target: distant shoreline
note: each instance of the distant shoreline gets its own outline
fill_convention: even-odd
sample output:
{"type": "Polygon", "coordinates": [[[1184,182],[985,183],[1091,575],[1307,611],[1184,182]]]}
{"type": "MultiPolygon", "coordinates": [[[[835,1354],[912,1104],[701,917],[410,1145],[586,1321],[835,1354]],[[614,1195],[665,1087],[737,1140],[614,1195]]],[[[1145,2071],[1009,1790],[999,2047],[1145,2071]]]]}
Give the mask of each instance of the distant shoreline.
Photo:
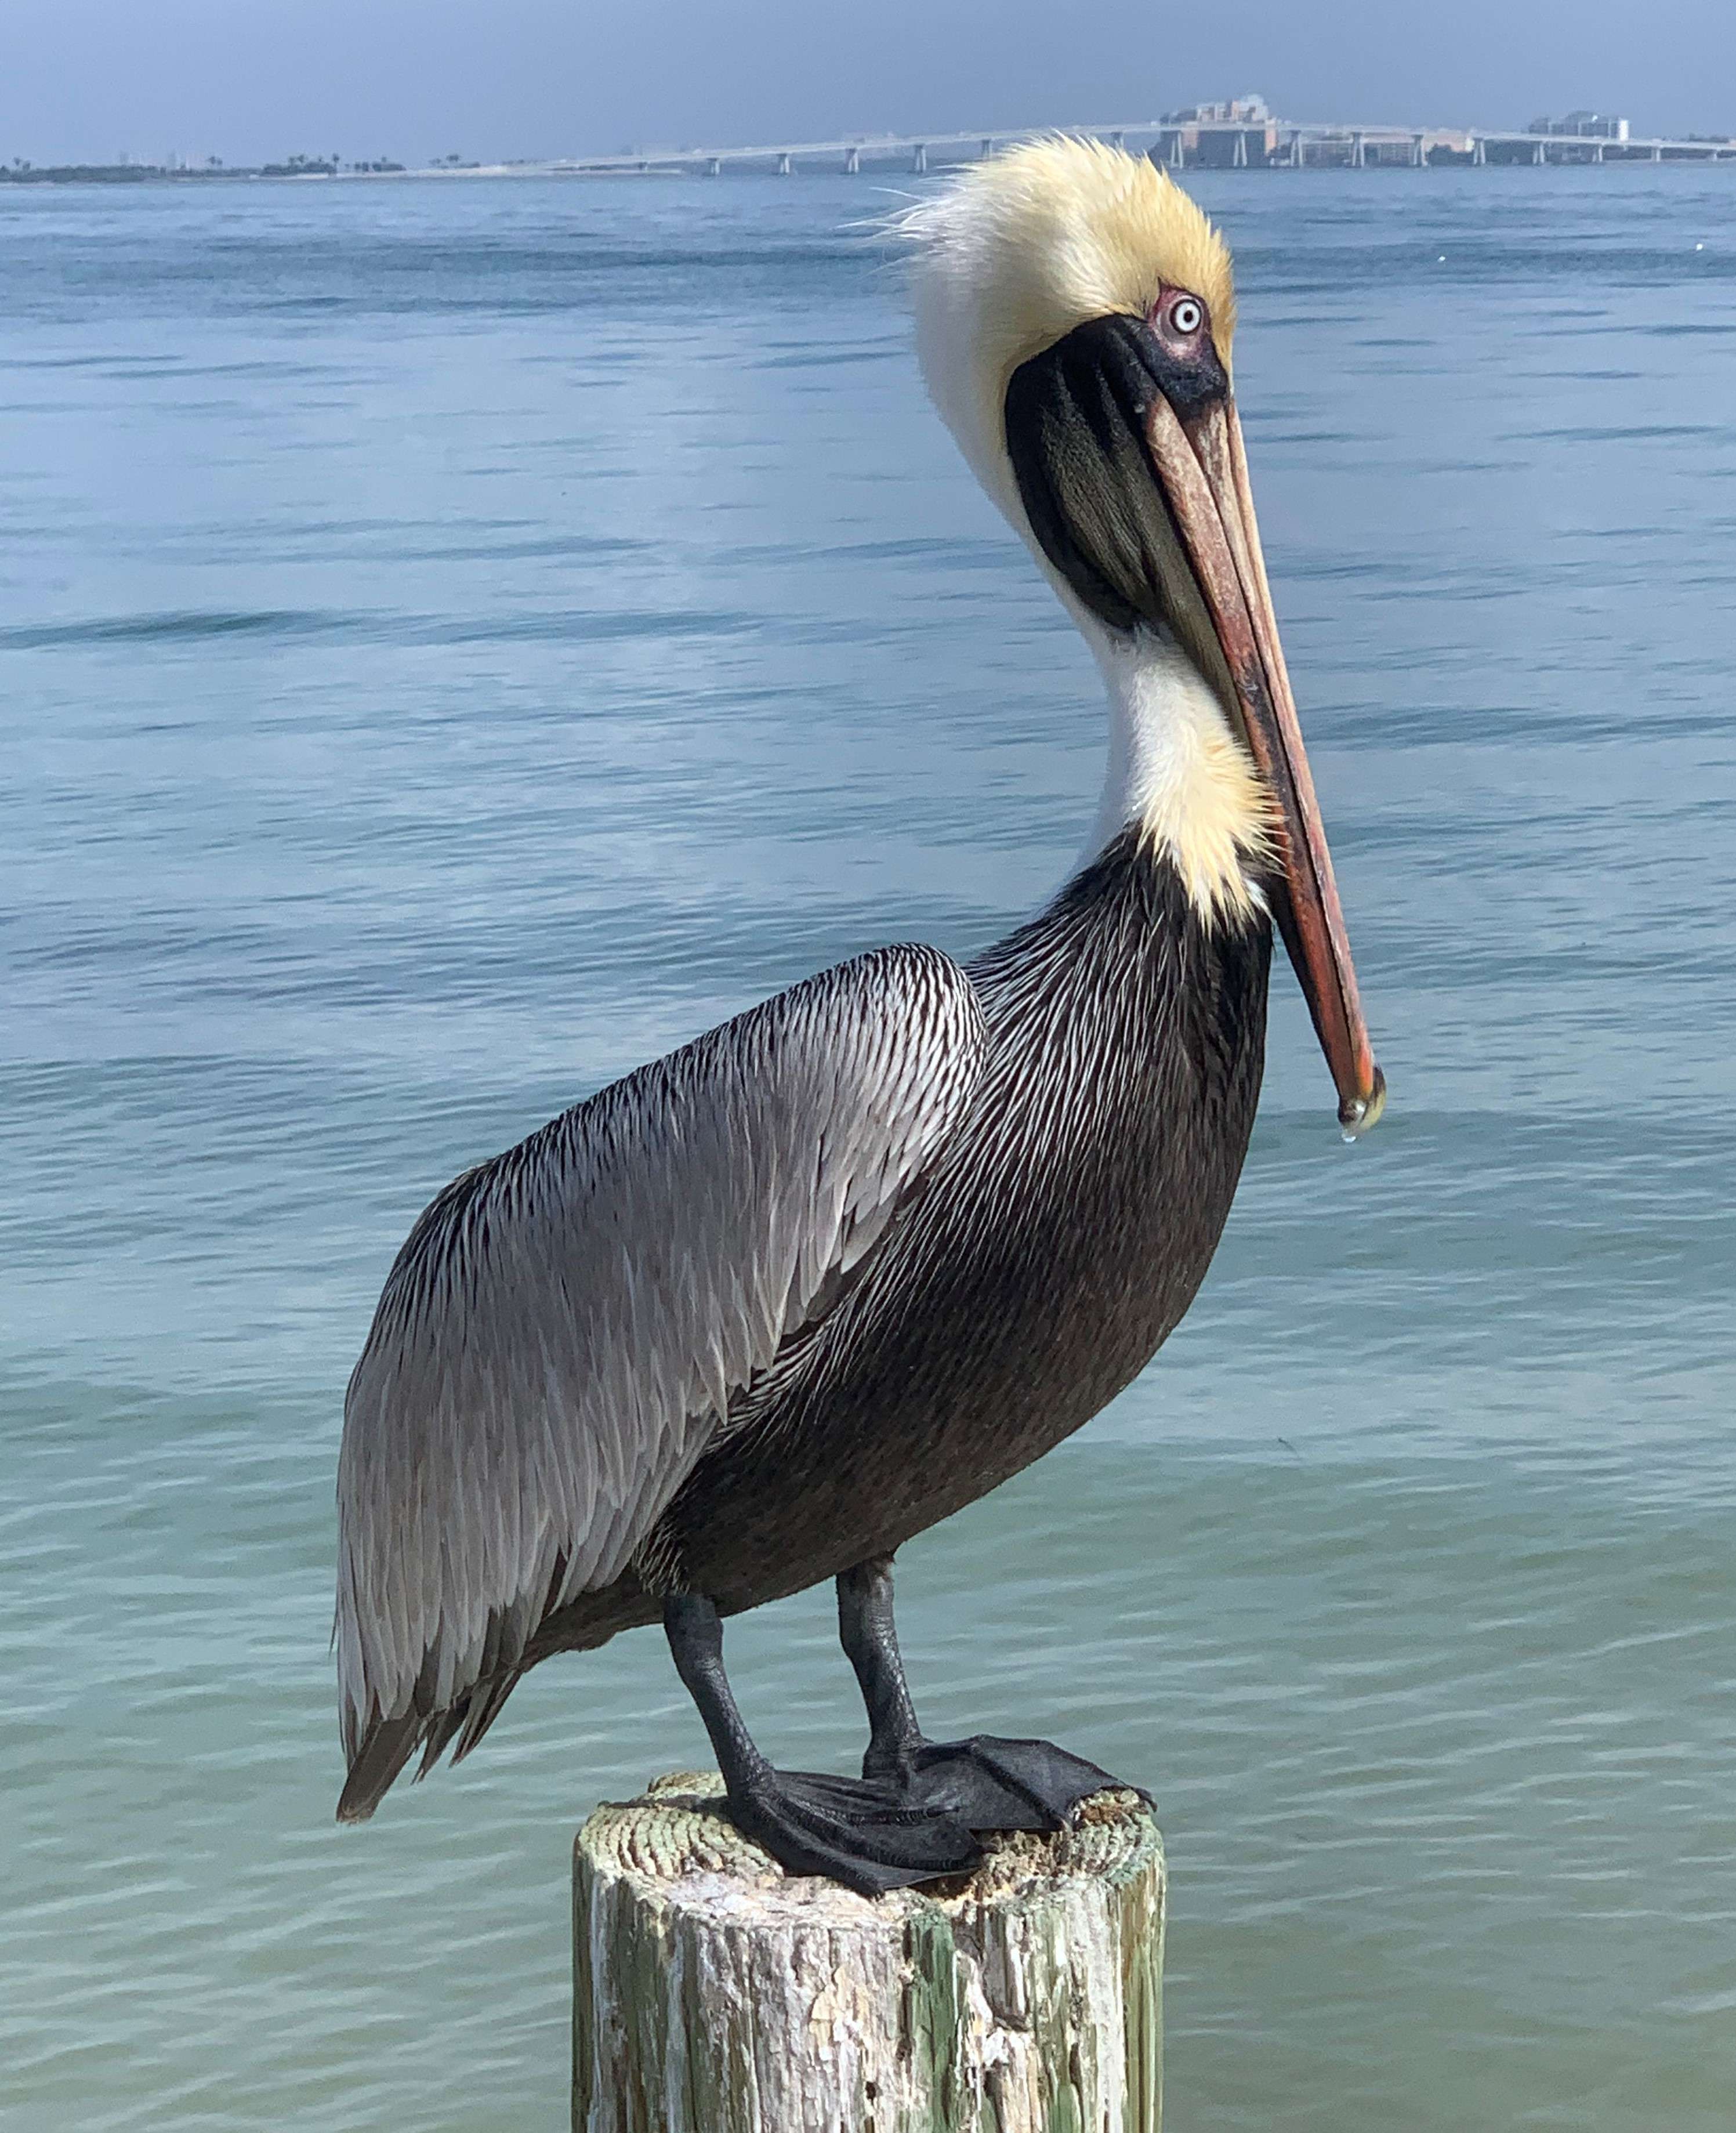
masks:
{"type": "Polygon", "coordinates": [[[185,168],[137,164],[0,166],[0,183],[19,186],[73,184],[144,184],[200,185],[233,181],[297,183],[395,176],[440,176],[493,174],[494,166],[411,168],[390,164],[353,170],[334,170],[324,166],[196,166],[185,168]]]}
{"type": "MultiPolygon", "coordinates": [[[[589,176],[598,173],[554,161],[402,166],[384,160],[372,166],[341,167],[311,161],[249,166],[233,166],[176,167],[132,163],[52,166],[0,166],[0,184],[20,187],[79,184],[198,185],[229,182],[296,184],[366,181],[391,179],[467,179],[503,177],[589,176]]],[[[629,164],[618,175],[641,174],[629,164]]]]}
{"type": "MultiPolygon", "coordinates": [[[[699,150],[686,147],[618,151],[608,155],[483,162],[450,156],[421,166],[299,154],[257,166],[114,163],[0,166],[0,183],[14,186],[322,182],[398,179],[584,178],[642,176],[860,174],[896,168],[916,175],[979,160],[1022,136],[1011,130],[1003,133],[864,136],[836,142],[699,150]]],[[[1135,126],[1072,129],[1147,155],[1172,171],[1450,166],[1736,161],[1736,135],[1644,138],[1630,135],[1623,120],[1620,132],[1535,127],[1524,132],[1302,124],[1272,120],[1183,124],[1185,113],[1135,126]]]]}
{"type": "Polygon", "coordinates": [[[396,170],[325,171],[241,168],[173,170],[137,166],[67,166],[23,170],[0,168],[0,185],[21,190],[80,185],[194,185],[241,182],[263,185],[463,179],[680,176],[687,173],[661,166],[643,171],[630,165],[605,171],[568,168],[558,164],[507,164],[452,166],[408,166],[396,170]]]}

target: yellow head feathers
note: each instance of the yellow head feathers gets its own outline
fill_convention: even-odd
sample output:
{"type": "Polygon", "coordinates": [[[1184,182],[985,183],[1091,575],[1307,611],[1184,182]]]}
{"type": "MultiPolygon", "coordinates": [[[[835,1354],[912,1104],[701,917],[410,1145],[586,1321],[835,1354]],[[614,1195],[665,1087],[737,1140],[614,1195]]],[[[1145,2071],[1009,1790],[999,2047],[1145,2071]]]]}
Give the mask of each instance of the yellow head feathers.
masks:
{"type": "Polygon", "coordinates": [[[1116,313],[1142,315],[1164,284],[1186,289],[1205,302],[1218,353],[1228,369],[1236,313],[1230,255],[1223,239],[1194,201],[1148,160],[1094,141],[1057,136],[1036,141],[962,169],[942,192],[900,215],[895,229],[911,249],[919,355],[932,397],[979,476],[1017,525],[1022,518],[1009,494],[1002,421],[1006,389],[1014,369],[1088,320],[1116,313]]]}

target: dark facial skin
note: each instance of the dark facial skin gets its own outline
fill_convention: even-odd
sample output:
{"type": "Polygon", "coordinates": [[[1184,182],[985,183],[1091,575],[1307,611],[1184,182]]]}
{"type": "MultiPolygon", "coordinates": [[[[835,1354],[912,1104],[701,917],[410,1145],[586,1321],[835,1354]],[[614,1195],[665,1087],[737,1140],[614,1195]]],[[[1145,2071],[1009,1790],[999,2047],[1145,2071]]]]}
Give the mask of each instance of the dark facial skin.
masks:
{"type": "Polygon", "coordinates": [[[1150,352],[1147,359],[1152,375],[1182,420],[1228,395],[1229,382],[1211,336],[1209,314],[1203,301],[1188,291],[1165,284],[1143,317],[1144,339],[1150,352]]]}

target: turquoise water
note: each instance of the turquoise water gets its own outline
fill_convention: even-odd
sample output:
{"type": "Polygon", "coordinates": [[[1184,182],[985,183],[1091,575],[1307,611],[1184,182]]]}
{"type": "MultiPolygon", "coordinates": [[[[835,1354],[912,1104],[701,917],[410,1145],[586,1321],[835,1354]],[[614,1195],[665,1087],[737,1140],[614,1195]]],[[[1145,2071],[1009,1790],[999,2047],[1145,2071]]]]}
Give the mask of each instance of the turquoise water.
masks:
{"type": "MultiPolygon", "coordinates": [[[[704,1749],[655,1631],[539,1670],[477,1757],[342,1832],[329,1631],[339,1401],[387,1264],[433,1188],[602,1081],[831,959],[899,936],[971,951],[1032,907],[1078,853],[1101,772],[1102,725],[1087,657],[923,407],[892,277],[847,225],[888,202],[869,181],[485,184],[34,193],[0,202],[0,2116],[7,2130],[555,2128],[565,2113],[568,1843],[587,1807],[704,1749]]],[[[1267,1097],[1238,1207],[1207,1290],[1157,1365],[1081,1437],[900,1558],[903,1639],[930,1730],[1046,1731],[1153,1789],[1171,1851],[1169,2126],[1330,2133],[1522,2126],[1696,2133],[1736,2121],[1736,1495],[1731,1466],[1736,672],[1736,177],[1673,170],[1313,174],[1201,181],[1240,257],[1239,388],[1274,582],[1392,1108],[1369,1141],[1346,1150],[1292,982],[1280,977],[1267,1097]]],[[[783,1760],[847,1767],[860,1729],[822,1591],[733,1625],[731,1653],[748,1717],[783,1760]]]]}

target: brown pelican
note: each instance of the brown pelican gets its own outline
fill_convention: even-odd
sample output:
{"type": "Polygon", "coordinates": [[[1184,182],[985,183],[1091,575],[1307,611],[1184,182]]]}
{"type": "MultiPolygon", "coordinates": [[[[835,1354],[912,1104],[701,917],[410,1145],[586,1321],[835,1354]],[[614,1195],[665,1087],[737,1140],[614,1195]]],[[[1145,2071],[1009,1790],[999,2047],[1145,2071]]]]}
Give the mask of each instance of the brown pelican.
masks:
{"type": "Polygon", "coordinates": [[[1201,212],[1150,163],[1096,144],[1051,139],[974,168],[906,215],[921,361],[941,416],[1089,643],[1107,684],[1112,722],[1107,788],[1086,859],[1039,914],[965,965],[931,946],[882,947],[803,982],[599,1092],[442,1191],[416,1225],[392,1269],[345,1402],[336,1639],[347,1776],[339,1818],[365,1818],[406,1762],[474,1748],[529,1666],[660,1618],[720,1763],[731,1813],[786,1867],[873,1891],[968,1868],[986,1830],[1056,1827],[1107,1774],[1042,1741],[925,1738],[907,1692],[894,1633],[891,1562],[900,1544],[1014,1475],[1085,1422],[1138,1373],[1187,1310],[1218,1242],[1243,1163],[1261,1081],[1272,924],[1289,949],[1351,1132],[1372,1124],[1383,1103],[1261,556],[1229,372],[1234,304],[1229,253],[1201,212]],[[748,1736],[724,1672],[722,1617],[835,1576],[841,1639],[866,1702],[870,1736],[859,1781],[773,1769],[748,1736]]]}

